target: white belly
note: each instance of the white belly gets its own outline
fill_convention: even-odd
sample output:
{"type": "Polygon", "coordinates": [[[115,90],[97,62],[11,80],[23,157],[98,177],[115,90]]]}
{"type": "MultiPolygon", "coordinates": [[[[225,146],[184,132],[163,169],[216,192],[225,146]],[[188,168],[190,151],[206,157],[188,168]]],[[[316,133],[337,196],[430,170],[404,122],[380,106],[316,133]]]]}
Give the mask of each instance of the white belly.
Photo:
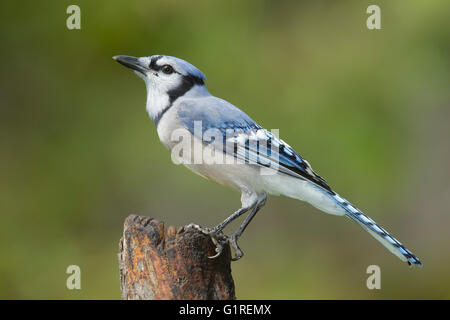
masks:
{"type": "Polygon", "coordinates": [[[181,163],[194,172],[207,179],[223,185],[229,186],[248,193],[281,195],[305,201],[317,208],[331,214],[342,215],[346,213],[341,209],[330,196],[320,188],[310,182],[296,178],[277,172],[274,174],[268,174],[267,169],[256,165],[242,164],[237,164],[235,159],[231,156],[223,154],[221,150],[214,151],[213,147],[209,145],[204,145],[201,140],[195,137],[186,129],[180,124],[176,118],[175,108],[171,108],[167,113],[158,126],[158,134],[162,143],[171,151],[172,160],[176,163],[181,163]],[[181,148],[190,149],[188,152],[179,152],[181,148]],[[184,144],[180,144],[180,135],[183,136],[184,144]],[[190,143],[185,143],[187,139],[190,143]]]}

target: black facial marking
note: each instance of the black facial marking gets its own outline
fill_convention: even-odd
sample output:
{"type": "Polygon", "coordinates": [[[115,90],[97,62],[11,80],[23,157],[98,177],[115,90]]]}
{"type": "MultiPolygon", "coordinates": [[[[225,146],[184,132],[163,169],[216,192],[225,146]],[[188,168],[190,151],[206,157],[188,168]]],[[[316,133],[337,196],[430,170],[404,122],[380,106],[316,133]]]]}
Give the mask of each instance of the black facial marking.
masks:
{"type": "Polygon", "coordinates": [[[169,99],[169,104],[172,105],[172,104],[178,97],[182,96],[188,91],[195,85],[203,85],[204,83],[203,79],[193,76],[188,76],[182,75],[182,79],[181,84],[177,87],[173,89],[168,91],[169,99]]]}
{"type": "Polygon", "coordinates": [[[157,127],[159,122],[163,116],[170,108],[175,100],[181,96],[182,96],[188,91],[195,85],[203,85],[204,83],[203,79],[193,76],[186,76],[182,75],[182,80],[180,85],[176,88],[168,91],[167,93],[169,97],[169,104],[158,114],[154,120],[154,121],[157,127]]]}
{"type": "Polygon", "coordinates": [[[171,105],[172,104],[170,104],[166,107],[155,117],[154,122],[156,126],[157,128],[158,126],[158,125],[163,115],[170,109],[171,105]]]}
{"type": "Polygon", "coordinates": [[[161,68],[161,66],[158,66],[156,63],[159,59],[163,57],[162,55],[160,55],[153,57],[151,60],[150,65],[149,63],[149,68],[155,71],[159,71],[161,68]]]}

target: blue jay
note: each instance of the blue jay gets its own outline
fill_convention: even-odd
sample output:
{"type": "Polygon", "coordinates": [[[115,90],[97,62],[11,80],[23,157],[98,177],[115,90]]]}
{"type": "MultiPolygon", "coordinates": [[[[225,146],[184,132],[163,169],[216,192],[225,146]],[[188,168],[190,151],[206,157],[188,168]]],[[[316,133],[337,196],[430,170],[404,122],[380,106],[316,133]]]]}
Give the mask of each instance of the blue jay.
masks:
{"type": "Polygon", "coordinates": [[[421,266],[420,260],[384,229],[354,206],[331,189],[327,182],[313,171],[309,163],[286,143],[275,135],[261,127],[246,114],[235,106],[210,94],[205,86],[205,77],[201,71],[191,64],[178,58],[165,55],[155,55],[147,57],[136,57],[120,55],[112,57],[118,62],[131,69],[146,82],[147,94],[146,108],[150,118],[154,121],[160,140],[172,153],[172,159],[179,161],[192,171],[209,180],[238,189],[241,193],[242,207],[214,228],[201,228],[202,231],[210,235],[216,245],[216,257],[221,254],[225,243],[230,243],[235,252],[234,261],[239,259],[244,255],[236,242],[253,218],[266,202],[267,194],[286,196],[304,201],[329,214],[345,216],[358,223],[389,250],[403,261],[421,266]],[[195,161],[195,145],[193,154],[184,150],[174,158],[174,151],[179,145],[173,133],[181,130],[186,133],[190,140],[207,149],[203,151],[204,161],[195,161]],[[235,233],[226,237],[221,231],[232,221],[250,210],[250,212],[235,233]],[[204,135],[209,129],[222,134],[223,138],[205,139],[204,135]],[[216,155],[223,156],[223,163],[211,161],[216,155]],[[263,174],[262,169],[274,170],[269,174],[263,174]],[[265,145],[265,152],[261,151],[265,145]]]}

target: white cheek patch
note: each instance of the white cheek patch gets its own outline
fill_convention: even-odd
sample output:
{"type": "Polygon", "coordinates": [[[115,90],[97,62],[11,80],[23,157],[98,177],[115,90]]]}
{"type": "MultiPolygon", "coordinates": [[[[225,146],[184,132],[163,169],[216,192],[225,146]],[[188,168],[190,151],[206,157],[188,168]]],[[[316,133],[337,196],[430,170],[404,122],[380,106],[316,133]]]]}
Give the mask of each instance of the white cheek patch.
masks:
{"type": "Polygon", "coordinates": [[[150,72],[147,75],[148,80],[151,89],[156,89],[162,94],[167,94],[170,90],[174,90],[179,87],[182,83],[182,75],[175,73],[169,74],[165,74],[159,71],[156,75],[150,72]]]}
{"type": "Polygon", "coordinates": [[[160,82],[160,85],[162,89],[162,91],[169,92],[170,90],[174,90],[178,88],[182,83],[182,77],[180,74],[174,73],[167,75],[161,72],[160,71],[156,80],[160,82]]]}

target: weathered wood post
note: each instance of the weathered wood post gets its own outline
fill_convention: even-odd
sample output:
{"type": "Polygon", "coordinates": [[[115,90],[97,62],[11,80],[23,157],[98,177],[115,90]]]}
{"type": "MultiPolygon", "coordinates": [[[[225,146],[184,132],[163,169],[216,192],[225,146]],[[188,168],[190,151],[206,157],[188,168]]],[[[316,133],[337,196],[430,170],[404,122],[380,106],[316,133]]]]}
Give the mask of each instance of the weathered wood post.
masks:
{"type": "Polygon", "coordinates": [[[176,229],[172,226],[165,230],[164,223],[147,217],[131,215],[125,219],[123,236],[120,241],[119,250],[119,263],[122,299],[219,299],[223,300],[235,299],[234,283],[231,274],[231,251],[229,246],[225,247],[221,255],[213,260],[207,257],[215,255],[215,246],[210,238],[194,227],[190,225],[176,229]]]}

